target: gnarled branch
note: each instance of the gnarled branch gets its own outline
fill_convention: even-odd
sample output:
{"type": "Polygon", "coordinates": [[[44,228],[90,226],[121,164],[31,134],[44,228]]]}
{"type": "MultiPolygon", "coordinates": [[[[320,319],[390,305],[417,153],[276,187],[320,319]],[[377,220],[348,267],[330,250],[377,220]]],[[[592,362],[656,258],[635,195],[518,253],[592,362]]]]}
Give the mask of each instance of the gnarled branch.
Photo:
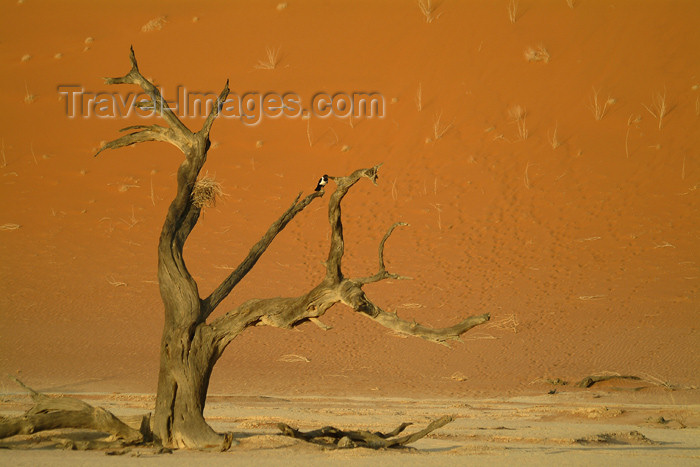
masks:
{"type": "Polygon", "coordinates": [[[113,141],[110,141],[101,146],[95,155],[95,157],[103,151],[107,149],[115,149],[143,142],[154,141],[158,141],[169,142],[176,145],[173,131],[157,125],[145,126],[139,125],[122,128],[120,131],[125,131],[136,130],[113,141]]]}
{"type": "Polygon", "coordinates": [[[361,284],[366,284],[380,281],[384,279],[390,278],[398,280],[407,280],[411,279],[410,277],[389,273],[386,269],[384,261],[384,247],[387,240],[393,232],[397,226],[408,226],[409,224],[402,222],[397,222],[391,226],[380,242],[378,250],[379,264],[379,269],[377,273],[372,276],[360,278],[352,279],[352,281],[361,284]]]}
{"type": "Polygon", "coordinates": [[[403,447],[420,439],[454,420],[451,416],[445,416],[433,421],[425,428],[413,434],[395,438],[412,423],[403,423],[392,432],[386,433],[361,430],[343,430],[330,426],[306,432],[302,432],[283,423],[277,425],[283,435],[311,442],[321,443],[327,445],[323,440],[328,438],[333,439],[331,447],[345,448],[362,447],[379,449],[403,447]]]}
{"type": "Polygon", "coordinates": [[[66,397],[55,398],[44,395],[28,387],[14,377],[13,379],[19,384],[30,392],[34,405],[21,416],[3,418],[0,422],[0,439],[21,434],[31,434],[42,431],[67,428],[80,429],[88,429],[110,434],[113,439],[109,441],[94,442],[84,446],[89,449],[121,446],[142,443],[148,435],[148,415],[143,419],[141,431],[132,428],[121,421],[110,412],[99,407],[94,407],[77,399],[66,397]]]}
{"type": "Polygon", "coordinates": [[[383,164],[379,164],[367,169],[358,169],[348,176],[342,177],[329,177],[329,179],[334,180],[337,186],[329,201],[328,214],[331,227],[331,239],[328,258],[326,262],[327,277],[337,283],[343,279],[343,274],[341,268],[342,257],[344,253],[344,243],[341,216],[341,201],[347,193],[349,189],[363,177],[369,178],[376,185],[378,177],[378,169],[383,164]]]}
{"type": "Polygon", "coordinates": [[[205,161],[210,144],[209,135],[212,125],[229,93],[229,84],[228,79],[199,132],[194,133],[184,125],[169,107],[157,88],[140,73],[132,46],[129,57],[131,65],[130,72],[121,77],[104,79],[107,84],[134,84],[140,86],[149,96],[154,107],[168,124],[168,128],[157,125],[139,125],[128,127],[122,130],[131,132],[102,146],[97,154],[106,149],[115,149],[130,145],[148,141],[165,141],[177,146],[186,157],[177,170],[177,193],[170,205],[161,233],[159,245],[159,281],[162,297],[168,310],[179,310],[183,307],[176,304],[188,304],[185,314],[189,315],[190,320],[200,320],[200,300],[197,285],[187,269],[183,256],[184,244],[199,218],[201,208],[192,202],[192,193],[198,176],[205,161]]]}
{"type": "Polygon", "coordinates": [[[210,111],[199,133],[201,136],[208,137],[210,131],[214,121],[219,114],[226,99],[229,93],[229,80],[227,80],[224,88],[218,97],[216,102],[210,111]]]}
{"type": "Polygon", "coordinates": [[[150,97],[154,106],[161,114],[164,119],[173,130],[180,134],[191,136],[192,132],[184,125],[172,111],[158,89],[147,79],[140,73],[135,56],[134,50],[132,45],[129,56],[132,67],[128,74],[121,77],[111,78],[104,78],[105,84],[135,84],[140,86],[150,97]]]}
{"type": "MultiPolygon", "coordinates": [[[[318,319],[336,303],[341,302],[386,327],[400,333],[418,337],[434,342],[444,344],[451,340],[459,340],[460,336],[472,328],[488,321],[491,315],[485,314],[470,317],[450,327],[435,329],[399,318],[397,314],[386,312],[369,300],[362,289],[362,285],[388,278],[402,279],[406,277],[390,273],[386,269],[384,259],[384,245],[397,226],[407,225],[399,222],[391,226],[378,245],[379,271],[373,276],[356,279],[344,279],[340,263],[344,252],[340,203],[348,190],[363,177],[369,178],[376,184],[380,164],[371,168],[357,170],[347,177],[331,177],[337,184],[336,190],[330,197],[328,214],[332,232],[326,277],[308,293],[300,297],[260,299],[250,300],[210,323],[215,332],[215,339],[221,351],[242,331],[252,325],[267,325],[284,328],[291,328],[308,321],[319,324],[318,319]]],[[[268,232],[251,251],[249,258],[255,262],[276,234],[274,223],[268,232]],[[264,245],[262,251],[257,245],[264,245]]],[[[253,262],[239,273],[234,271],[220,287],[227,293],[252,266],[253,262]]],[[[246,264],[246,259],[239,268],[246,264]]]]}

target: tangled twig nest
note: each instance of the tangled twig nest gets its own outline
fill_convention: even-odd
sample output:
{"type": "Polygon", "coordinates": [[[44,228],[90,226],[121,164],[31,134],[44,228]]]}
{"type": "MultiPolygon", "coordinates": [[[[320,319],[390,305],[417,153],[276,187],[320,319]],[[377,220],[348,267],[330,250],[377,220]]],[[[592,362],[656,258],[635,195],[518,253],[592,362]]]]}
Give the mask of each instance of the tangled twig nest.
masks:
{"type": "Polygon", "coordinates": [[[212,177],[205,175],[196,182],[192,192],[191,198],[194,205],[198,208],[207,208],[215,206],[217,197],[221,197],[225,195],[219,182],[218,182],[212,177]]]}

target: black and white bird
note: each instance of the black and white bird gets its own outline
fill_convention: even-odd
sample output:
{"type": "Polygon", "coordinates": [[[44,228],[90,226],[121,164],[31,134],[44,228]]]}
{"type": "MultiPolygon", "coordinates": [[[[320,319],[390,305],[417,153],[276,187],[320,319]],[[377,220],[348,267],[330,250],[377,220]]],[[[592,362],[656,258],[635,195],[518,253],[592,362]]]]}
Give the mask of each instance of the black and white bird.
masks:
{"type": "Polygon", "coordinates": [[[314,191],[320,191],[328,182],[328,175],[324,174],[319,180],[317,185],[314,191]]]}

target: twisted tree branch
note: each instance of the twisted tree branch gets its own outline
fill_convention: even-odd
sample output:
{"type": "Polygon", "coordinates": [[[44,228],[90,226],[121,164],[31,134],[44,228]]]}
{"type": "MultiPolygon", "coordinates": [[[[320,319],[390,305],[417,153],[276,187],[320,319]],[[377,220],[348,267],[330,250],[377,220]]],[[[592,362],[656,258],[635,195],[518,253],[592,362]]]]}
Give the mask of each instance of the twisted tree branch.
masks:
{"type": "MultiPolygon", "coordinates": [[[[130,133],[107,143],[101,147],[96,155],[106,149],[115,149],[130,145],[148,141],[166,141],[179,148],[185,157],[177,172],[177,193],[170,205],[161,233],[159,244],[159,264],[158,273],[161,295],[167,310],[174,310],[178,317],[191,321],[203,320],[201,310],[201,301],[196,283],[187,269],[183,256],[184,244],[199,219],[201,209],[192,202],[192,193],[198,176],[206,160],[207,152],[210,146],[209,134],[214,121],[218,115],[229,93],[229,82],[227,81],[199,132],[194,133],[184,125],[169,107],[157,88],[146,78],[142,75],[138,66],[132,46],[129,55],[131,66],[130,72],[121,77],[104,79],[107,84],[136,84],[151,98],[151,103],[168,125],[168,128],[157,125],[135,125],[122,130],[130,133]]],[[[204,307],[207,316],[213,308],[204,307]]]]}
{"type": "MultiPolygon", "coordinates": [[[[256,325],[268,325],[283,328],[291,328],[308,321],[327,329],[318,319],[336,303],[341,302],[386,327],[400,333],[418,337],[434,342],[446,345],[446,341],[457,340],[468,330],[489,320],[489,314],[470,317],[453,326],[435,329],[399,318],[397,314],[386,312],[369,300],[362,289],[363,285],[388,278],[401,279],[407,278],[387,272],[384,260],[385,243],[396,228],[407,224],[399,222],[391,226],[380,242],[378,250],[379,270],[374,276],[350,280],[343,277],[341,263],[344,252],[340,203],[351,187],[362,178],[369,178],[376,184],[380,164],[371,168],[357,170],[347,177],[331,177],[337,184],[336,190],[330,197],[328,214],[332,232],[326,277],[308,293],[299,297],[249,300],[211,323],[221,352],[239,334],[248,327],[256,325]]],[[[296,206],[296,202],[269,230],[267,234],[251,250],[248,257],[219,288],[227,294],[254,264],[278,231],[276,225],[296,206]]],[[[214,292],[207,300],[216,305],[221,301],[213,301],[214,292]]]]}
{"type": "Polygon", "coordinates": [[[384,261],[384,247],[386,242],[397,226],[408,226],[409,224],[402,222],[397,222],[391,226],[380,242],[378,250],[379,264],[379,271],[372,276],[360,278],[352,279],[352,281],[361,284],[366,284],[380,281],[389,278],[399,280],[409,280],[413,278],[390,273],[386,269],[384,261]]]}
{"type": "Polygon", "coordinates": [[[172,111],[158,89],[147,79],[140,73],[135,56],[133,45],[130,49],[130,53],[129,57],[132,67],[128,74],[121,77],[111,78],[104,78],[105,84],[134,84],[138,85],[150,96],[155,109],[159,111],[163,118],[174,131],[181,134],[191,136],[192,132],[184,125],[172,111]]]}
{"type": "Polygon", "coordinates": [[[132,428],[121,421],[110,412],[99,407],[94,407],[80,400],[68,397],[49,397],[30,388],[16,378],[12,378],[20,385],[29,391],[34,402],[33,406],[20,416],[4,418],[0,419],[0,439],[19,434],[30,434],[42,431],[66,428],[73,428],[88,429],[110,434],[114,440],[93,442],[85,445],[86,449],[122,446],[143,443],[149,415],[142,420],[142,431],[132,428]]]}
{"type": "Polygon", "coordinates": [[[210,111],[199,133],[200,135],[208,138],[208,136],[214,121],[219,114],[226,99],[229,93],[229,80],[227,80],[224,88],[218,97],[216,102],[210,111]]]}
{"type": "Polygon", "coordinates": [[[103,151],[107,149],[115,149],[143,142],[154,141],[159,141],[168,142],[179,147],[174,136],[172,130],[156,125],[147,126],[137,125],[121,129],[120,131],[136,130],[113,141],[110,141],[101,146],[95,155],[95,157],[103,151]]]}
{"type": "Polygon", "coordinates": [[[341,269],[342,257],[344,253],[344,243],[341,216],[341,201],[347,193],[349,189],[363,177],[369,178],[376,186],[378,177],[378,169],[383,164],[379,164],[371,168],[365,169],[358,169],[348,176],[342,177],[329,177],[329,179],[334,180],[337,186],[329,201],[328,214],[331,227],[331,239],[328,257],[326,263],[327,277],[337,283],[343,279],[343,274],[341,269]]]}
{"type": "Polygon", "coordinates": [[[402,431],[413,423],[403,423],[392,432],[386,433],[361,430],[343,430],[330,426],[306,432],[302,432],[283,423],[277,425],[283,435],[311,442],[318,442],[326,444],[323,440],[329,438],[333,439],[332,447],[346,448],[361,447],[376,449],[394,448],[401,447],[414,442],[424,437],[430,433],[454,420],[451,416],[444,416],[439,419],[433,421],[424,429],[412,434],[396,438],[402,431]]]}

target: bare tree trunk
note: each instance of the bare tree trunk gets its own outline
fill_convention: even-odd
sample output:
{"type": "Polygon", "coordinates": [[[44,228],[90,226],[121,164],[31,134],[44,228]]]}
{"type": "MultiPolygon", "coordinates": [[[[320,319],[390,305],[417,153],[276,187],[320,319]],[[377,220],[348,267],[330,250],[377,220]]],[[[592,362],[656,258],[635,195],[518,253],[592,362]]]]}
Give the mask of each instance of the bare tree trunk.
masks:
{"type": "Polygon", "coordinates": [[[351,187],[362,178],[368,178],[376,185],[379,166],[357,170],[348,176],[330,178],[338,186],[330,197],[328,210],[331,238],[325,277],[316,287],[300,297],[250,300],[207,324],[208,317],[253,267],[275,238],[293,218],[314,200],[324,195],[324,190],[312,193],[303,198],[299,194],[288,209],[275,221],[234,271],[206,298],[201,298],[197,285],[187,269],[183,256],[184,245],[200,215],[202,204],[197,201],[205,191],[204,184],[196,181],[207,156],[211,127],[229,93],[228,82],[214,104],[201,130],[195,133],[188,129],[168,107],[158,90],[140,73],[132,48],[130,56],[132,69],[125,77],[105,79],[108,84],[137,84],[148,94],[168,126],[134,126],[123,129],[131,133],[105,144],[98,152],[148,141],[170,142],[186,155],[177,172],[177,193],[169,208],[161,233],[158,252],[158,278],[165,315],[156,405],[153,421],[153,435],[166,447],[198,449],[228,449],[233,437],[214,432],[204,419],[203,414],[210,377],[214,365],[230,342],[248,327],[258,325],[292,328],[308,320],[328,330],[318,319],[336,303],[342,303],[386,327],[402,333],[445,344],[447,340],[457,340],[466,331],[489,320],[489,314],[473,316],[449,328],[434,329],[401,319],[396,313],[385,312],[368,299],[361,288],[366,284],[387,279],[409,279],[387,271],[384,262],[384,244],[399,223],[392,225],[379,244],[379,271],[372,276],[352,279],[344,277],[341,266],[344,249],[341,209],[341,201],[351,187]]]}
{"type": "Polygon", "coordinates": [[[202,335],[211,332],[206,324],[197,324],[193,337],[189,336],[186,329],[175,327],[168,327],[166,323],[161,345],[161,356],[155,413],[153,420],[153,434],[164,445],[169,447],[226,450],[231,444],[233,438],[215,432],[205,421],[203,415],[208,387],[212,370],[219,356],[211,344],[211,339],[202,339],[202,335]]]}

